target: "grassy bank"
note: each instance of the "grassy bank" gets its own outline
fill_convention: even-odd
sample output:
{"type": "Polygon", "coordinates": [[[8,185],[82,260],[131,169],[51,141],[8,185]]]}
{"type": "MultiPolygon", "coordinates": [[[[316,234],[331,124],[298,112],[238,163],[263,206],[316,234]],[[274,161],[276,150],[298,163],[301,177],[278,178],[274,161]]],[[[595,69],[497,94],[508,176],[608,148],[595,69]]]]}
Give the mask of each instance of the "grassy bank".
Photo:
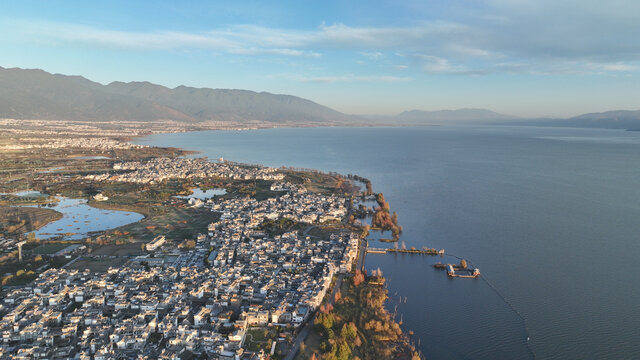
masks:
{"type": "Polygon", "coordinates": [[[0,207],[0,234],[7,236],[15,236],[27,232],[36,230],[51,222],[61,219],[63,215],[59,212],[51,209],[43,208],[17,207],[0,207]]]}

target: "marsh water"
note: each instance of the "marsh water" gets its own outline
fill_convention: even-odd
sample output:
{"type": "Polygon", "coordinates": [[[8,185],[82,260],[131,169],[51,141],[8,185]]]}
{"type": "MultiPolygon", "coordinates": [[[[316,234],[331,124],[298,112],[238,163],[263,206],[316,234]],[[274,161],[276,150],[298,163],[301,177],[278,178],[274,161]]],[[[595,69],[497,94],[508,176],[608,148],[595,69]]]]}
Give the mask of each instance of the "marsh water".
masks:
{"type": "Polygon", "coordinates": [[[185,199],[189,199],[194,198],[202,200],[210,199],[215,196],[226,195],[226,189],[217,189],[219,188],[203,190],[199,188],[193,188],[191,194],[187,195],[179,196],[175,196],[176,198],[185,199]]]}
{"type": "Polygon", "coordinates": [[[380,268],[389,280],[388,310],[396,313],[404,329],[415,333],[413,339],[428,359],[541,359],[640,358],[640,245],[640,133],[610,130],[490,126],[461,127],[367,128],[315,128],[201,132],[153,135],[138,141],[145,145],[172,146],[201,151],[206,156],[274,166],[293,166],[362,175],[372,180],[374,191],[383,193],[405,229],[401,239],[407,246],[445,248],[446,258],[410,255],[367,255],[366,268],[380,268]],[[451,279],[431,265],[437,261],[459,261],[458,257],[466,259],[483,272],[479,279],[451,279]]]}
{"type": "Polygon", "coordinates": [[[33,232],[37,238],[43,239],[47,239],[55,237],[60,237],[65,240],[75,240],[84,238],[88,236],[93,232],[105,231],[136,222],[145,217],[141,214],[127,211],[109,210],[95,208],[88,205],[86,200],[82,199],[73,199],[62,197],[57,197],[58,202],[54,206],[48,207],[63,214],[62,218],[48,224],[33,232]]]}

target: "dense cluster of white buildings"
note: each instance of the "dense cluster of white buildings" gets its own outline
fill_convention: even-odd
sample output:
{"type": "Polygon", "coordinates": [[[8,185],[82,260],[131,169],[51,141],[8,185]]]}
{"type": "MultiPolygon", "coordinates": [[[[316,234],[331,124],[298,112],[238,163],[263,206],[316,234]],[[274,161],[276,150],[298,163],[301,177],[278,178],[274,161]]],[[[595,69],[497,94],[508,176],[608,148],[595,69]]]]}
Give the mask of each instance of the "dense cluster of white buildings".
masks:
{"type": "Polygon", "coordinates": [[[300,222],[311,223],[343,220],[347,212],[346,202],[344,198],[333,195],[323,195],[310,192],[303,187],[290,184],[282,185],[288,189],[282,196],[261,201],[251,198],[237,198],[211,204],[212,209],[222,213],[222,220],[239,219],[247,222],[247,226],[255,226],[261,223],[266,219],[288,218],[300,222]]]}
{"type": "Polygon", "coordinates": [[[204,158],[191,159],[187,158],[157,158],[152,160],[137,162],[129,162],[114,164],[113,168],[118,173],[110,174],[87,175],[86,179],[97,181],[112,181],[136,183],[155,183],[170,179],[180,179],[214,177],[222,177],[240,180],[282,180],[285,176],[275,168],[259,166],[238,165],[226,162],[213,163],[204,158]]]}
{"type": "MultiPolygon", "coordinates": [[[[320,221],[338,221],[346,217],[345,198],[315,194],[292,184],[278,184],[273,188],[285,192],[281,196],[261,201],[249,198],[210,201],[207,206],[221,214],[220,220],[209,225],[209,233],[198,236],[195,248],[183,252],[177,257],[188,257],[188,262],[175,260],[175,254],[166,254],[176,249],[162,236],[148,244],[149,256],[132,262],[127,266],[99,274],[53,269],[43,272],[30,286],[10,291],[0,304],[0,358],[31,359],[75,358],[80,359],[146,358],[177,359],[186,357],[230,360],[249,359],[264,359],[269,354],[247,351],[245,342],[247,331],[251,326],[298,326],[318,307],[329,289],[333,276],[340,272],[348,272],[357,254],[359,235],[347,231],[337,232],[326,238],[313,238],[294,231],[284,232],[275,227],[265,227],[265,221],[274,220],[272,224],[288,218],[311,226],[320,221]],[[162,261],[164,257],[174,257],[172,261],[162,261]]],[[[166,164],[162,159],[156,164],[166,164]]]]}
{"type": "Polygon", "coordinates": [[[110,138],[98,137],[86,138],[88,137],[79,137],[75,138],[71,138],[54,138],[50,139],[34,138],[23,138],[19,139],[18,143],[9,145],[1,146],[0,150],[14,150],[37,149],[50,149],[69,148],[92,149],[98,150],[131,149],[148,147],[144,145],[138,145],[127,142],[118,141],[110,138]]]}

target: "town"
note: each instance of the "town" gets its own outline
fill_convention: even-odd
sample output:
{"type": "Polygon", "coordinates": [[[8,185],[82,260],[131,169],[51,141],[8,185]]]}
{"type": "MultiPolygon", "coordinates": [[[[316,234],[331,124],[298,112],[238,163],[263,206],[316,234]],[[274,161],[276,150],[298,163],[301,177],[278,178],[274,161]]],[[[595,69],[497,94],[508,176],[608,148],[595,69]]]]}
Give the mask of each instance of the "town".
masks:
{"type": "Polygon", "coordinates": [[[148,147],[144,145],[138,145],[109,138],[95,137],[81,137],[65,139],[53,138],[32,138],[26,137],[24,138],[20,138],[20,144],[12,145],[5,145],[0,148],[0,150],[15,150],[38,149],[48,149],[73,148],[99,150],[128,149],[138,149],[148,147]]]}
{"type": "Polygon", "coordinates": [[[144,183],[159,182],[168,179],[177,179],[216,177],[221,177],[239,180],[283,180],[284,174],[278,173],[276,168],[265,167],[257,165],[251,166],[242,166],[228,163],[223,161],[217,163],[209,161],[205,158],[188,159],[182,158],[158,158],[147,161],[141,162],[114,163],[113,169],[124,171],[120,174],[114,175],[110,174],[94,175],[87,176],[87,179],[98,181],[105,180],[123,182],[144,183]]]}
{"type": "MultiPolygon", "coordinates": [[[[285,355],[288,346],[283,336],[276,336],[270,349],[251,350],[246,337],[254,327],[273,329],[276,334],[290,334],[320,306],[336,275],[351,272],[358,253],[360,235],[340,226],[347,216],[348,198],[311,192],[302,186],[285,182],[273,182],[270,189],[280,195],[260,201],[250,197],[208,200],[200,205],[220,214],[219,219],[209,225],[207,233],[178,245],[161,235],[145,245],[146,254],[134,257],[123,266],[103,273],[61,269],[46,269],[32,284],[9,291],[0,305],[1,358],[10,354],[17,359],[52,359],[75,358],[82,359],[141,358],[179,359],[190,358],[229,359],[264,359],[278,351],[285,355]],[[324,237],[307,234],[320,223],[337,223],[336,230],[324,237]],[[286,222],[299,226],[293,230],[278,226],[286,222]]],[[[204,159],[159,159],[142,162],[117,163],[113,166],[117,174],[88,175],[86,179],[97,181],[128,182],[156,182],[165,179],[215,176],[236,179],[257,179],[282,180],[285,175],[272,168],[208,162],[204,159]]]]}

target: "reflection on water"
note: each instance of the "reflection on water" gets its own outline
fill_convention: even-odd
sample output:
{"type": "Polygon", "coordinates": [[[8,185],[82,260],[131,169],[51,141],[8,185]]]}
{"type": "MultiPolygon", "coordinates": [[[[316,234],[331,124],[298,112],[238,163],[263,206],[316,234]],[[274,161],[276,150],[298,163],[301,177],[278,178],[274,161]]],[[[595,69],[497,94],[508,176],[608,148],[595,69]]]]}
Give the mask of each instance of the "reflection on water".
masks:
{"type": "Polygon", "coordinates": [[[49,195],[47,195],[35,190],[24,190],[26,191],[22,191],[11,193],[0,193],[0,195],[12,195],[20,197],[45,197],[49,195]]]}
{"type": "Polygon", "coordinates": [[[365,259],[366,269],[383,269],[389,289],[389,309],[403,320],[403,329],[415,331],[414,339],[428,359],[531,359],[531,348],[540,359],[634,359],[639,358],[640,284],[632,274],[640,273],[640,244],[637,240],[640,224],[640,134],[616,130],[492,126],[454,127],[440,126],[408,128],[330,128],[274,129],[243,132],[227,131],[153,135],[140,141],[146,145],[174,146],[201,151],[206,156],[277,167],[283,165],[355,174],[371,179],[375,192],[383,192],[404,229],[401,239],[407,246],[444,248],[448,255],[458,255],[481,269],[483,275],[477,279],[451,279],[432,266],[440,257],[403,254],[369,254],[365,259]]]}
{"type": "Polygon", "coordinates": [[[73,157],[73,159],[90,160],[97,160],[110,159],[109,157],[101,156],[81,156],[77,157],[73,157]]]}
{"type": "Polygon", "coordinates": [[[183,196],[175,196],[176,198],[185,199],[196,198],[202,200],[209,199],[215,196],[225,195],[227,190],[219,188],[215,189],[211,189],[204,191],[199,188],[195,188],[191,190],[193,193],[189,195],[183,196]]]}
{"type": "Polygon", "coordinates": [[[37,238],[46,239],[61,236],[66,240],[75,240],[87,237],[89,233],[113,229],[122,226],[141,220],[144,216],[134,212],[98,209],[87,205],[87,200],[81,199],[71,199],[63,197],[57,197],[58,203],[50,208],[63,214],[63,217],[59,220],[52,222],[33,232],[37,238]]]}

